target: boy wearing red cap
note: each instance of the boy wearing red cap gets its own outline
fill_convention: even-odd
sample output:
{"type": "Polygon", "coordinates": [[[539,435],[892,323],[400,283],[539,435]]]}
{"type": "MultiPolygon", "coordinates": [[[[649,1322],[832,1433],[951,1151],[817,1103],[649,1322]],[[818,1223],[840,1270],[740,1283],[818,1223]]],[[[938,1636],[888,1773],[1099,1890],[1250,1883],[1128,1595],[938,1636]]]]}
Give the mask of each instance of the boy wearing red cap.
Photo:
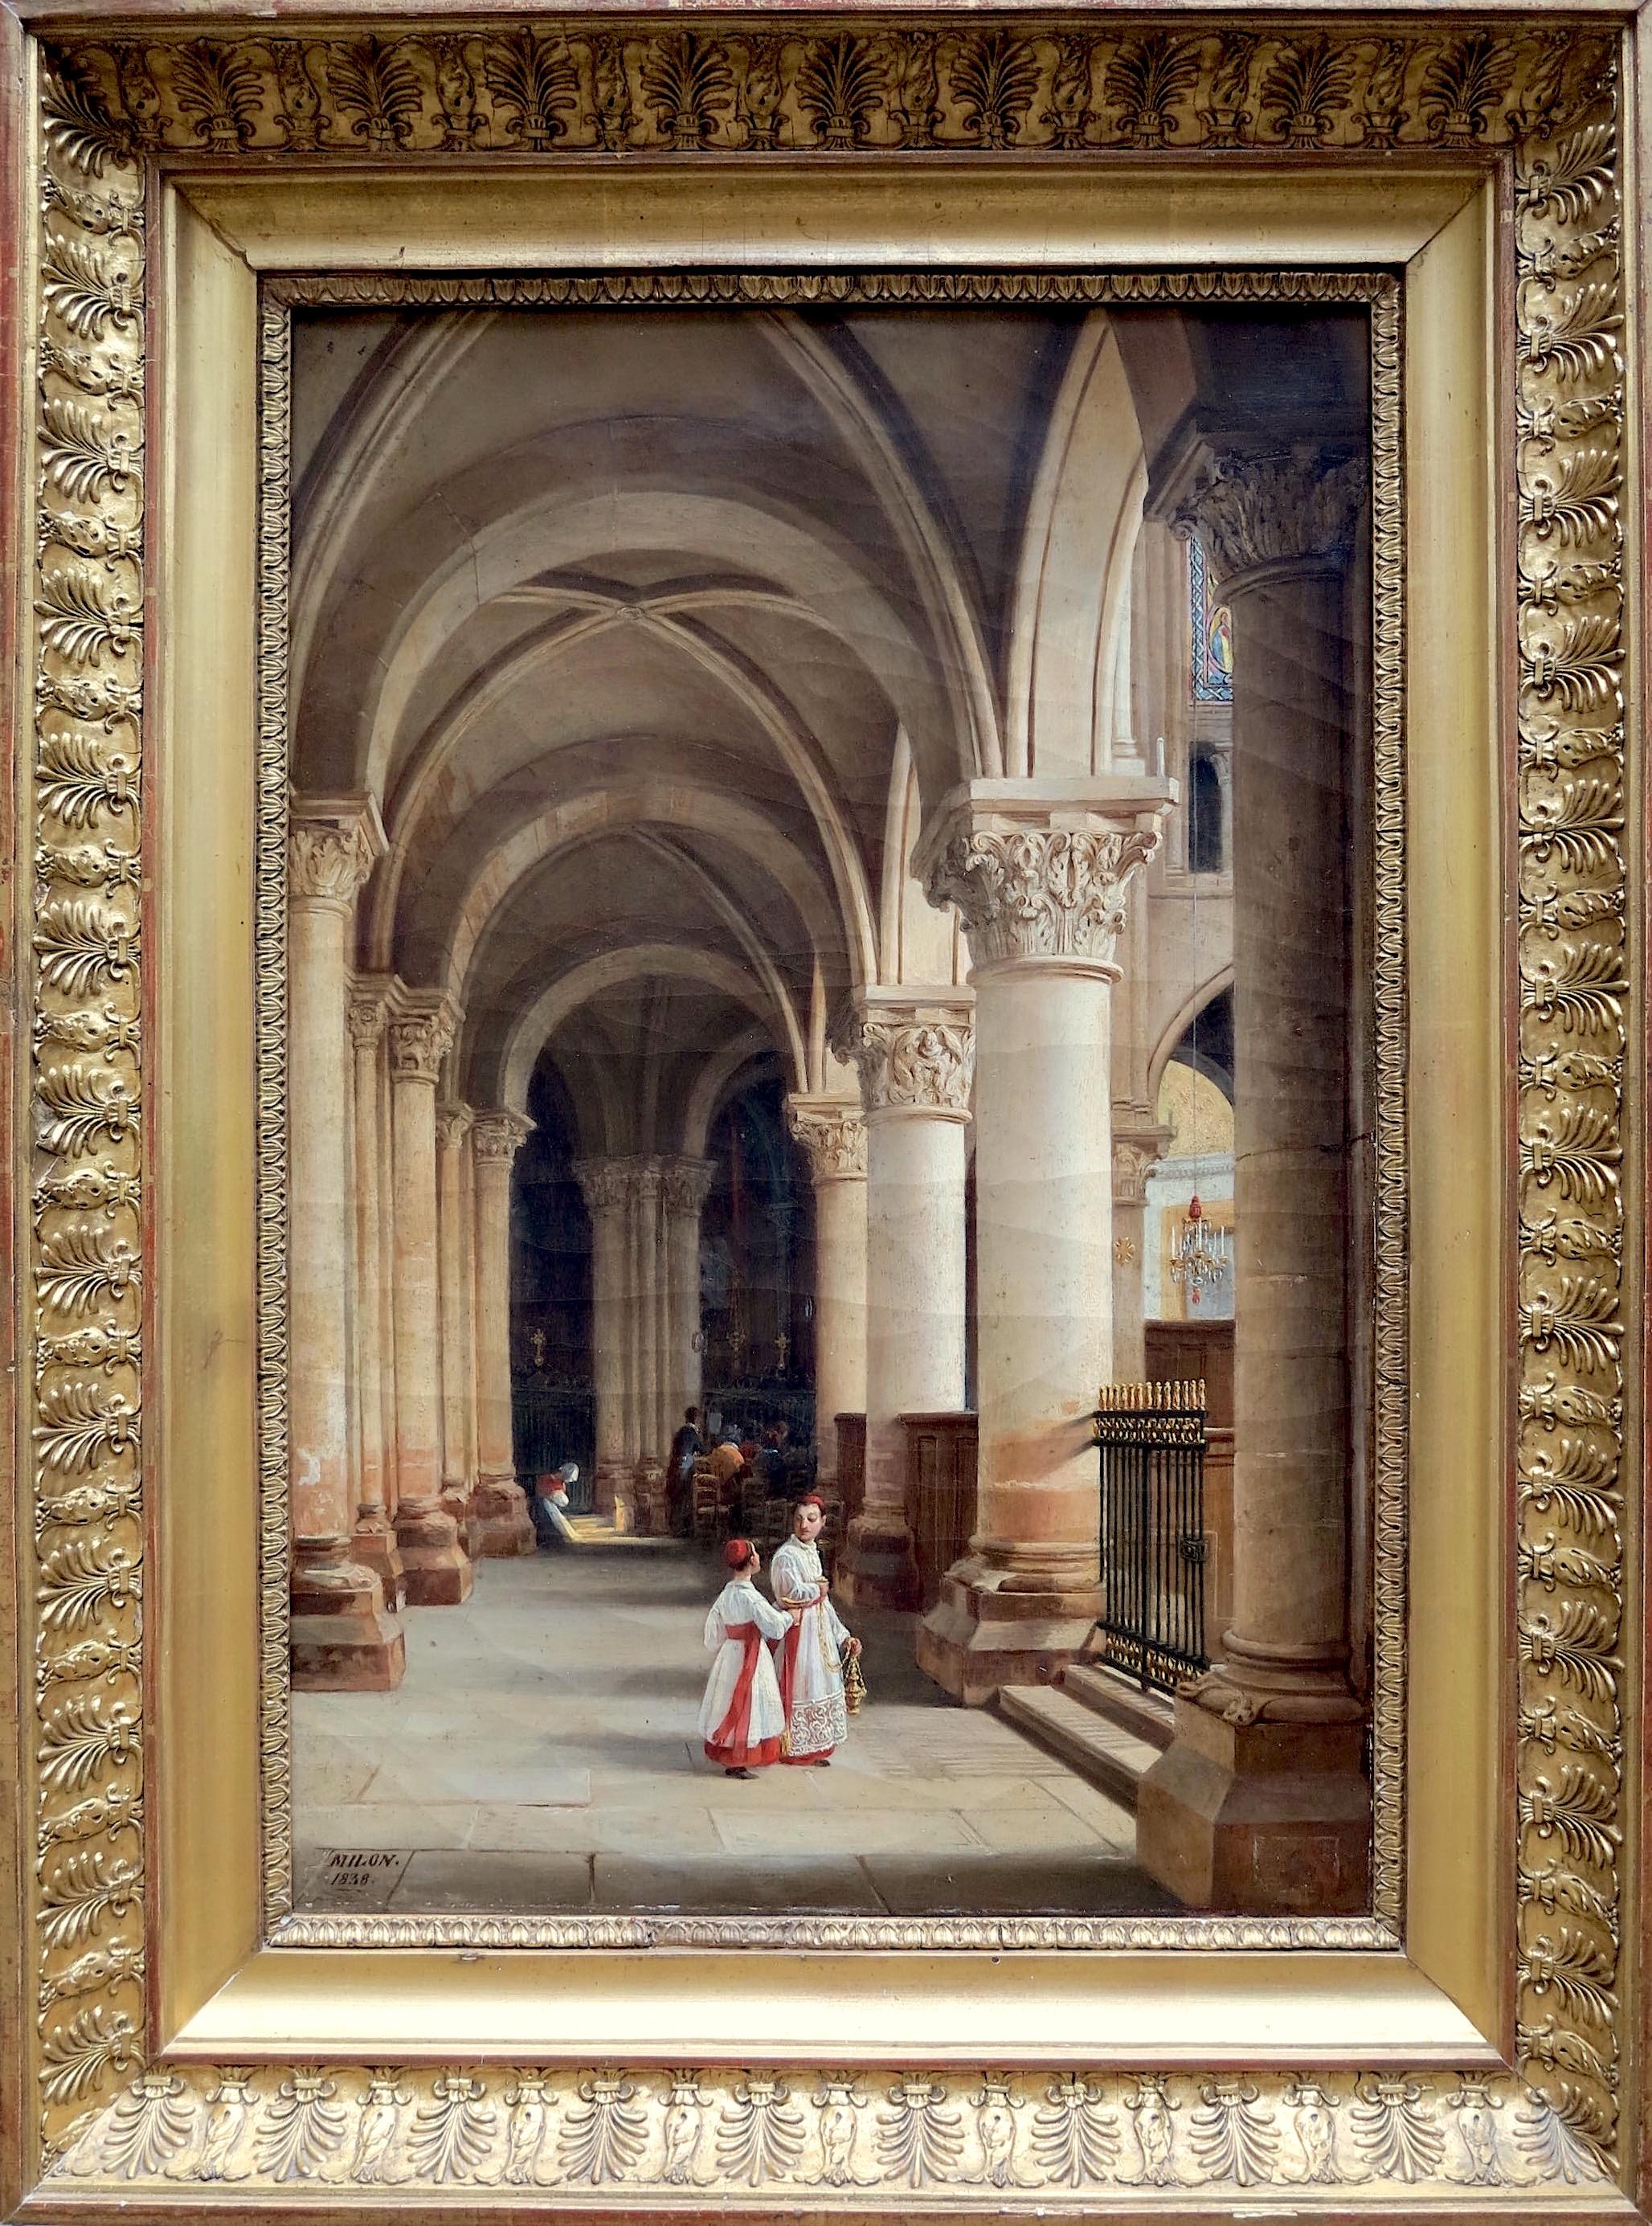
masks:
{"type": "Polygon", "coordinates": [[[732,1574],[707,1616],[705,1643],[715,1656],[699,1716],[699,1729],[708,1759],[721,1765],[727,1776],[743,1779],[780,1758],[786,1719],[772,1659],[765,1640],[783,1639],[791,1627],[791,1619],[771,1604],[755,1587],[760,1559],[751,1542],[735,1537],[725,1548],[725,1561],[732,1574]]]}
{"type": "Polygon", "coordinates": [[[834,1750],[847,1738],[848,1722],[842,1664],[846,1655],[859,1655],[861,1643],[843,1626],[830,1600],[816,1542],[824,1517],[823,1502],[812,1493],[798,1501],[793,1510],[791,1536],[776,1550],[770,1579],[777,1602],[796,1617],[776,1650],[787,1733],[784,1759],[791,1765],[826,1766],[834,1750]]]}

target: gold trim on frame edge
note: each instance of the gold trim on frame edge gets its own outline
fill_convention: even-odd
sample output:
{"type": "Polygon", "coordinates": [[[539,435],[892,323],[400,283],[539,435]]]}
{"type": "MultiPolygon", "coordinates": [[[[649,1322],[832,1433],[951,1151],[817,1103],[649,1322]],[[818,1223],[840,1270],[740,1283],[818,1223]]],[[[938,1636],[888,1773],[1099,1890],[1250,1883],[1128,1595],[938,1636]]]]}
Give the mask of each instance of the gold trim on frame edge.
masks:
{"type": "MultiPolygon", "coordinates": [[[[43,177],[47,245],[41,270],[32,1421],[36,1549],[28,1625],[36,1686],[35,2059],[54,2198],[127,2199],[227,2182],[272,2202],[392,2178],[410,2192],[556,2185],[562,2203],[1093,2206],[1097,2192],[1205,2206],[1251,2188],[1335,2189],[1333,2201],[1458,2201],[1465,2187],[1611,2215],[1602,2177],[1617,2151],[1622,1927],[1623,1054],[1629,1025],[1619,506],[1623,371],[1615,110],[1600,66],[1610,43],[1556,27],[1461,37],[1261,40],[1236,79],[1243,100],[1311,60],[1340,87],[1303,145],[1344,144],[1386,111],[1371,98],[1382,54],[1400,48],[1398,143],[1516,145],[1513,285],[1520,447],[1520,2064],[1509,2075],[1444,2082],[1398,2076],[919,2073],[861,2083],[800,2070],[791,2076],[143,2065],[137,1130],[139,910],[132,855],[142,696],[142,215],[130,143],[272,143],[276,64],[264,35],[177,43],[216,86],[198,124],[159,97],[172,66],[161,41],[136,52],[129,87],[106,45],[62,66],[43,177]]],[[[885,35],[903,89],[939,54],[934,110],[983,146],[1056,143],[1061,36],[945,25],[885,35]],[[1010,74],[1014,108],[973,100],[1010,74]]],[[[1122,143],[1153,149],[1203,96],[1238,35],[1130,32],[1100,80],[1128,95],[1153,55],[1182,86],[1122,143]]],[[[618,33],[624,85],[634,92],[645,65],[700,67],[757,34],[618,33]]],[[[804,63],[817,63],[830,31],[780,38],[778,64],[802,114],[804,63]]],[[[288,41],[317,109],[339,41],[288,41]]],[[[423,130],[440,102],[432,34],[402,42],[416,56],[423,130]]],[[[1087,47],[1087,99],[1111,33],[1087,47]]]]}

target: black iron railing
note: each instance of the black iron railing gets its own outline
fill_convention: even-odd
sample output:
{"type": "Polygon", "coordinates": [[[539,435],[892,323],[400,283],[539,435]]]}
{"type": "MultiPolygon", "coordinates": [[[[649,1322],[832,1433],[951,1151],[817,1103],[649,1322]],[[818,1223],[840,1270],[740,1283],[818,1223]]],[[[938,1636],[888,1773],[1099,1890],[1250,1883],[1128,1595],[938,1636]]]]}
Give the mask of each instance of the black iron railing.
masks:
{"type": "Polygon", "coordinates": [[[1101,1565],[1104,1610],[1098,1624],[1102,1657],[1142,1685],[1172,1692],[1181,1680],[1208,1667],[1205,1628],[1206,1537],[1204,1512],[1204,1472],[1206,1438],[1204,1384],[1198,1381],[1104,1386],[1095,1419],[1099,1448],[1101,1565]]]}

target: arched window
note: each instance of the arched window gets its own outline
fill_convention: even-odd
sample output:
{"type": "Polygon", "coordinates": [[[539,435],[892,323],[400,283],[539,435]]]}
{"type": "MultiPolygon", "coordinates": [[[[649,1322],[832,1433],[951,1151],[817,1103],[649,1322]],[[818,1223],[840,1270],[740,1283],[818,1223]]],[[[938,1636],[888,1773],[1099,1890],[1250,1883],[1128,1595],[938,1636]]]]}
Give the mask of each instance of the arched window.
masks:
{"type": "Polygon", "coordinates": [[[1195,752],[1190,765],[1188,823],[1188,866],[1191,873],[1220,873],[1223,863],[1223,840],[1222,787],[1214,759],[1207,752],[1195,752]]]}

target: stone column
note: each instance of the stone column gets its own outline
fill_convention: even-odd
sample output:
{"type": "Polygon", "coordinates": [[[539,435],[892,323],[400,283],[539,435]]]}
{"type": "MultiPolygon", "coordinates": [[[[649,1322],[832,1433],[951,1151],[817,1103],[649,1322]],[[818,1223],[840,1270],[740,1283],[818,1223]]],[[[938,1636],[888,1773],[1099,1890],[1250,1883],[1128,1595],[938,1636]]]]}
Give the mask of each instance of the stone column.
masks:
{"type": "Polygon", "coordinates": [[[474,1574],[455,1519],[442,1499],[442,1396],[436,1151],[435,1090],[442,1060],[453,1040],[456,1018],[447,999],[433,994],[405,995],[389,1028],[394,1145],[395,1273],[393,1299],[397,1363],[397,1441],[399,1497],[396,1523],[410,1603],[421,1606],[457,1605],[470,1594],[474,1574]]]}
{"type": "MultiPolygon", "coordinates": [[[[384,1468],[385,1510],[393,1529],[400,1497],[397,1453],[397,1376],[393,1294],[395,1283],[394,1165],[393,1111],[389,1073],[388,1027],[391,983],[385,982],[386,1023],[375,1058],[375,1113],[378,1212],[375,1231],[381,1297],[379,1358],[380,1435],[384,1468]]],[[[405,1601],[405,1571],[401,1579],[401,1596],[405,1601]]]]}
{"type": "Polygon", "coordinates": [[[1284,452],[1197,456],[1181,476],[1177,521],[1201,536],[1235,630],[1233,863],[1236,904],[1236,1304],[1233,1627],[1222,1636],[1217,1665],[1177,1698],[1175,1740],[1141,1784],[1137,1860],[1188,1904],[1261,1914],[1363,1910],[1369,1892],[1369,1800],[1362,1764],[1363,1712],[1347,1678],[1350,934],[1345,776],[1355,753],[1348,730],[1344,578],[1364,506],[1364,458],[1345,448],[1298,446],[1284,452]]]}
{"type": "Polygon", "coordinates": [[[436,1124],[439,1291],[442,1362],[442,1503],[454,1517],[468,1553],[474,1558],[474,1540],[470,1525],[470,1500],[475,1476],[467,1464],[471,1434],[469,1409],[473,1393],[471,1364],[470,1307],[472,1279],[465,1240],[466,1148],[473,1117],[469,1107],[449,1103],[437,1108],[436,1124]]]}
{"type": "Polygon", "coordinates": [[[389,1004],[385,989],[359,983],[349,999],[348,1022],[353,1053],[353,1113],[355,1140],[355,1315],[360,1465],[353,1556],[379,1574],[388,1605],[399,1608],[405,1598],[405,1577],[387,1505],[387,1452],[382,1375],[385,1339],[384,1315],[389,1300],[380,1233],[386,1220],[384,1167],[380,1131],[380,1063],[389,1004]]]}
{"type": "Polygon", "coordinates": [[[968,991],[869,990],[857,1000],[852,1022],[840,1031],[842,1052],[854,1058],[861,1074],[867,1134],[867,1280],[866,1485],[862,1512],[853,1519],[835,1577],[846,1605],[911,1607],[918,1599],[918,1574],[905,1506],[905,1444],[899,1417],[905,1412],[962,1411],[964,1399],[966,1312],[965,1142],[974,1062],[972,1000],[968,991]]]}
{"type": "Polygon", "coordinates": [[[660,1250],[660,1162],[651,1154],[632,1161],[630,1182],[631,1220],[628,1343],[635,1439],[631,1497],[621,1494],[617,1503],[620,1520],[636,1522],[639,1511],[646,1510],[664,1479],[664,1447],[659,1444],[660,1250]]]}
{"type": "Polygon", "coordinates": [[[979,1465],[976,1531],[919,1634],[918,1663],[957,1699],[981,1705],[1003,1685],[1045,1682],[1084,1648],[1099,1611],[1099,1505],[1092,1418],[1100,1384],[1112,1373],[1112,1196],[1110,997],[1129,887],[1156,848],[1175,784],[1125,774],[1084,780],[978,781],[952,795],[920,843],[915,861],[933,901],[956,904],[969,937],[976,1002],[975,1183],[979,1465]]]}
{"type": "Polygon", "coordinates": [[[517,1482],[514,1447],[511,1354],[511,1178],[514,1161],[532,1125],[525,1117],[507,1110],[478,1114],[470,1135],[473,1182],[476,1404],[478,1471],[472,1504],[475,1557],[505,1557],[534,1552],[536,1542],[525,1493],[517,1482]]]}
{"type": "Polygon", "coordinates": [[[1136,1383],[1145,1379],[1146,1186],[1152,1170],[1170,1142],[1170,1130],[1156,1126],[1125,1130],[1115,1127],[1113,1137],[1113,1341],[1111,1381],[1136,1383]]]}
{"type": "Polygon", "coordinates": [[[291,1339],[289,1379],[289,1485],[293,1536],[291,1656],[293,1682],[301,1689],[385,1689],[399,1682],[404,1670],[404,1635],[378,1574],[352,1551],[359,1506],[352,1460],[354,1430],[350,1402],[352,1231],[355,1210],[348,1180],[354,1097],[346,1011],[355,899],[384,849],[384,834],[372,804],[361,798],[295,799],[289,839],[289,1299],[291,1339]]]}
{"type": "Polygon", "coordinates": [[[591,1220],[593,1252],[593,1367],[595,1414],[595,1471],[593,1481],[593,1510],[600,1515],[612,1515],[622,1485],[628,1487],[626,1364],[626,1256],[628,1244],[630,1181],[626,1162],[615,1160],[582,1161],[575,1167],[591,1220]]]}
{"type": "Polygon", "coordinates": [[[668,1300],[666,1323],[670,1361],[667,1415],[673,1434],[688,1406],[700,1404],[702,1385],[699,1269],[701,1218],[714,1171],[711,1161],[678,1156],[663,1162],[662,1187],[668,1300]]]}
{"type": "Polygon", "coordinates": [[[837,1479],[836,1414],[865,1412],[867,1389],[867,1126],[861,1106],[840,1099],[793,1095],[786,1101],[791,1133],[809,1156],[815,1203],[815,1393],[818,1482],[826,1491],[835,1489],[837,1479]]]}

